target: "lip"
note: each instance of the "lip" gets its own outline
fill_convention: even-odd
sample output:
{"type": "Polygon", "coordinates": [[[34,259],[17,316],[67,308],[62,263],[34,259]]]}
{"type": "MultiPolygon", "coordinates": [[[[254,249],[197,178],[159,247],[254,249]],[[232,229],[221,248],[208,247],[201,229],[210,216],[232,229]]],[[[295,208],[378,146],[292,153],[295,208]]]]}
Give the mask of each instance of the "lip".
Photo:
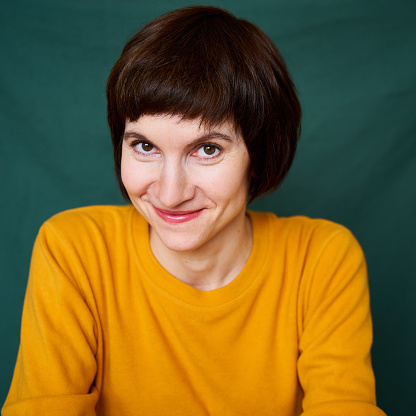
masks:
{"type": "Polygon", "coordinates": [[[154,210],[158,215],[161,218],[166,222],[172,224],[184,223],[185,222],[190,221],[196,218],[201,214],[204,209],[197,210],[193,211],[175,211],[165,210],[159,209],[153,206],[154,210]]]}

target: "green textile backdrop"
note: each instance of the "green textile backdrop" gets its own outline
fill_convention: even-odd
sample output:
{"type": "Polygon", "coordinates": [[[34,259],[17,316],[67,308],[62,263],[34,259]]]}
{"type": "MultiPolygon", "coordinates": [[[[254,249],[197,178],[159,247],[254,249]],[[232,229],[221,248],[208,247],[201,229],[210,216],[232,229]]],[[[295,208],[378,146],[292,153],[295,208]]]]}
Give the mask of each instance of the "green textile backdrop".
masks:
{"type": "MultiPolygon", "coordinates": [[[[225,0],[204,2],[226,8],[238,16],[255,22],[272,37],[282,52],[297,84],[304,111],[302,137],[293,168],[283,186],[273,195],[253,204],[253,208],[273,211],[282,216],[298,214],[327,218],[344,224],[353,231],[363,246],[368,262],[375,334],[373,356],[379,405],[390,415],[409,415],[413,410],[416,363],[415,253],[416,163],[415,119],[416,109],[416,2],[412,0],[225,0]]],[[[14,0],[1,0],[0,19],[0,139],[1,170],[0,273],[1,336],[0,341],[0,401],[4,400],[10,383],[19,341],[19,326],[32,245],[37,231],[42,222],[58,211],[84,205],[122,203],[113,175],[110,138],[106,122],[105,82],[108,74],[126,40],[144,23],[166,11],[198,2],[158,0],[14,0]]]]}

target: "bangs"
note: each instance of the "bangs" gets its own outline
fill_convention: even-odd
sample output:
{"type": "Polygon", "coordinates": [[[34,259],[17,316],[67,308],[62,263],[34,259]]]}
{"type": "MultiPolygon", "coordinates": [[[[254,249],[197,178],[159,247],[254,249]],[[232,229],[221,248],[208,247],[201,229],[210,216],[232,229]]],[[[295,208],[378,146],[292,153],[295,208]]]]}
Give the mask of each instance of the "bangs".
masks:
{"type": "Polygon", "coordinates": [[[235,17],[230,18],[228,24],[224,25],[227,15],[223,12],[220,16],[201,19],[194,18],[194,22],[188,23],[186,31],[165,25],[163,32],[158,31],[157,40],[153,38],[152,30],[146,27],[125,46],[119,66],[113,70],[113,90],[115,107],[112,111],[120,121],[134,121],[144,114],[151,115],[161,114],[176,115],[186,119],[200,118],[202,123],[210,126],[220,124],[226,120],[232,122],[237,130],[243,120],[249,117],[253,120],[262,119],[264,86],[260,78],[261,74],[249,54],[242,54],[241,51],[250,47],[247,43],[247,34],[243,25],[235,23],[235,17]]]}
{"type": "MultiPolygon", "coordinates": [[[[197,50],[189,59],[178,56],[171,56],[168,62],[155,66],[142,66],[140,61],[132,67],[126,69],[126,73],[121,75],[122,82],[118,87],[117,114],[126,120],[134,121],[143,115],[154,115],[159,114],[178,115],[185,119],[192,119],[201,118],[201,122],[212,125],[218,124],[228,119],[233,119],[233,104],[229,98],[236,95],[237,91],[233,91],[232,86],[224,82],[224,78],[218,75],[213,67],[214,60],[209,66],[197,50]]],[[[229,79],[233,79],[231,73],[229,79]]]]}

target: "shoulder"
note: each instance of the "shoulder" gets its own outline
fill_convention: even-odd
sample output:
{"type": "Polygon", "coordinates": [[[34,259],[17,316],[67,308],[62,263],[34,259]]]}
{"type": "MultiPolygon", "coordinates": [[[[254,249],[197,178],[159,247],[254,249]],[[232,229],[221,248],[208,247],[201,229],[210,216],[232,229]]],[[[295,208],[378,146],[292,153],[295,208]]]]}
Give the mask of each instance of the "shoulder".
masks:
{"type": "Polygon", "coordinates": [[[81,222],[85,221],[104,222],[110,220],[116,220],[119,218],[125,218],[134,208],[130,205],[98,205],[94,206],[89,206],[70,209],[60,212],[54,215],[47,220],[46,223],[55,224],[62,222],[81,222]]]}
{"type": "Polygon", "coordinates": [[[43,223],[36,238],[32,254],[32,263],[42,267],[46,264],[54,264],[60,269],[64,269],[69,276],[74,269],[88,271],[89,275],[94,275],[96,271],[102,269],[103,264],[109,264],[116,258],[119,262],[129,254],[130,219],[135,211],[133,206],[92,206],[68,210],[56,214],[43,223]]]}
{"type": "Polygon", "coordinates": [[[106,238],[127,229],[129,220],[134,208],[129,205],[125,206],[91,206],[72,209],[61,212],[54,215],[42,224],[39,232],[38,238],[51,240],[52,239],[57,239],[62,242],[72,240],[81,240],[86,238],[91,239],[91,238],[98,239],[100,236],[106,238]]]}
{"type": "Polygon", "coordinates": [[[329,235],[343,233],[351,236],[351,232],[344,226],[338,223],[326,219],[316,218],[312,218],[305,216],[280,217],[273,213],[269,212],[248,211],[249,216],[254,224],[273,231],[295,234],[312,235],[310,234],[329,235]]]}
{"type": "Polygon", "coordinates": [[[353,234],[348,228],[338,223],[324,219],[317,219],[304,216],[278,217],[274,213],[252,212],[248,212],[253,223],[253,228],[258,228],[263,235],[268,234],[272,244],[281,246],[283,243],[287,250],[305,251],[310,253],[313,252],[317,254],[330,248],[334,250],[352,250],[357,252],[361,252],[361,248],[353,234]]]}
{"type": "Polygon", "coordinates": [[[86,227],[95,225],[101,228],[115,223],[126,222],[134,208],[131,205],[121,206],[101,205],[103,206],[90,206],[71,209],[63,211],[52,216],[41,226],[45,228],[70,228],[83,226],[86,227]]]}

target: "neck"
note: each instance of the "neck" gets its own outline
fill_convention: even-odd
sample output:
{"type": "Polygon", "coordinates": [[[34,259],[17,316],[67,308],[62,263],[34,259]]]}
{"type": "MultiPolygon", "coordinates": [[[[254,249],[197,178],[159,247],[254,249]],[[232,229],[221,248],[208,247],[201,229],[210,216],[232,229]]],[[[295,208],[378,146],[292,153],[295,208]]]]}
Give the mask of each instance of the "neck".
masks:
{"type": "Polygon", "coordinates": [[[252,230],[250,220],[245,215],[242,219],[240,227],[234,227],[227,236],[227,239],[219,244],[218,239],[213,238],[202,246],[195,250],[180,252],[171,250],[162,243],[154,232],[150,231],[150,242],[153,253],[160,264],[171,274],[185,283],[202,291],[210,291],[224,286],[231,282],[241,271],[244,267],[250,255],[252,248],[252,230]]]}

